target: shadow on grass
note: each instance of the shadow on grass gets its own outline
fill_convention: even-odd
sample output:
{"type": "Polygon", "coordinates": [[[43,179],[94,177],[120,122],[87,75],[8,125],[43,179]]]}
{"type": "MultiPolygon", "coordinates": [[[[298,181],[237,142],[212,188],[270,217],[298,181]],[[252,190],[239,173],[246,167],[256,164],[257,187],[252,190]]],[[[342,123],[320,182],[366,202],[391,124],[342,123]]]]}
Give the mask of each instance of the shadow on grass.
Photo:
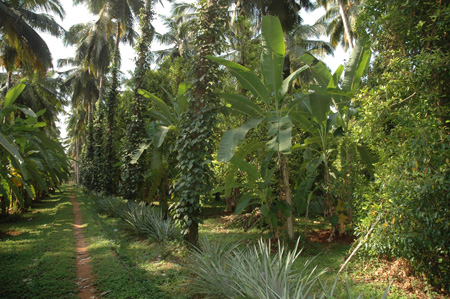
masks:
{"type": "Polygon", "coordinates": [[[46,199],[32,204],[30,211],[20,215],[12,215],[1,220],[0,227],[1,234],[0,241],[0,279],[1,283],[0,298],[76,298],[73,292],[75,288],[75,256],[72,227],[73,215],[67,192],[57,192],[46,199]]]}
{"type": "Polygon", "coordinates": [[[91,264],[97,278],[95,285],[100,294],[104,293],[107,298],[190,298],[183,289],[186,282],[183,277],[188,272],[174,260],[170,259],[172,252],[169,245],[163,245],[146,241],[130,232],[122,221],[118,219],[97,214],[95,202],[88,196],[74,188],[75,193],[83,215],[83,223],[87,224],[83,232],[89,245],[88,250],[91,257],[91,264]]]}

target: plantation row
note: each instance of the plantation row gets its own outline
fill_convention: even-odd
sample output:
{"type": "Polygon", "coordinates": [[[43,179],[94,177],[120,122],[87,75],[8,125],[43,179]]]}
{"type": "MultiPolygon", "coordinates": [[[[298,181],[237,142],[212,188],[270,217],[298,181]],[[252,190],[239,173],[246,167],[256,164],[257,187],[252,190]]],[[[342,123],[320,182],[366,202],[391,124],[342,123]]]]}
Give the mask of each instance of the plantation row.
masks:
{"type": "MultiPolygon", "coordinates": [[[[416,276],[423,276],[444,294],[450,292],[450,227],[448,203],[450,198],[449,81],[449,51],[450,5],[443,1],[349,0],[293,1],[223,1],[201,0],[194,4],[173,3],[170,17],[161,17],[168,31],[162,34],[152,24],[156,14],[154,1],[134,0],[74,1],[87,6],[95,21],[77,24],[65,31],[47,12],[64,18],[64,7],[57,1],[29,1],[24,7],[16,1],[0,0],[0,85],[1,89],[0,160],[1,217],[25,209],[70,177],[88,191],[130,202],[119,217],[139,230],[153,231],[155,240],[161,240],[152,223],[141,227],[140,219],[164,219],[167,233],[179,234],[192,245],[198,245],[205,207],[213,203],[225,203],[225,211],[248,215],[240,224],[247,229],[252,223],[266,238],[295,243],[298,237],[309,238],[315,221],[327,223],[326,241],[331,242],[356,237],[354,245],[360,255],[368,259],[381,257],[410,263],[416,276]],[[51,52],[36,29],[52,34],[75,48],[74,56],[57,62],[69,70],[53,73],[51,52]],[[128,78],[120,73],[120,42],[134,43],[136,69],[128,78]],[[338,44],[349,50],[349,59],[332,71],[321,58],[332,53],[338,44]],[[66,149],[58,141],[57,116],[70,101],[66,149]],[[305,25],[302,16],[321,7],[326,12],[313,25],[305,25]],[[170,47],[160,51],[150,51],[153,38],[170,47]],[[146,209],[157,204],[162,211],[155,213],[146,209]],[[328,35],[329,41],[317,40],[321,35],[328,35]]],[[[240,287],[229,285],[224,288],[242,292],[240,287]]],[[[239,273],[225,272],[224,276],[231,277],[239,273]]]]}
{"type": "MultiPolygon", "coordinates": [[[[308,298],[315,294],[318,298],[335,296],[342,297],[348,292],[351,297],[361,294],[385,299],[388,283],[364,285],[348,277],[340,279],[336,274],[340,264],[331,260],[341,260],[348,247],[332,249],[329,254],[317,257],[305,251],[301,252],[297,246],[291,249],[279,244],[268,244],[260,238],[260,232],[254,228],[247,233],[248,239],[246,243],[234,241],[240,238],[240,229],[230,229],[227,233],[211,234],[201,240],[201,249],[196,249],[182,241],[172,222],[161,217],[159,207],[136,208],[140,205],[117,198],[87,195],[73,188],[83,214],[84,234],[88,242],[89,259],[95,279],[93,283],[100,297],[115,298],[195,298],[200,295],[212,298],[234,298],[242,296],[253,298],[308,298]]],[[[0,260],[4,266],[0,270],[2,285],[0,292],[1,297],[46,298],[75,298],[75,266],[76,254],[72,227],[73,217],[69,186],[64,187],[48,198],[32,204],[33,211],[14,218],[13,222],[0,222],[0,260]]],[[[223,225],[211,213],[207,226],[199,228],[204,234],[223,225]]],[[[392,287],[391,294],[401,296],[402,291],[392,287]]]]}

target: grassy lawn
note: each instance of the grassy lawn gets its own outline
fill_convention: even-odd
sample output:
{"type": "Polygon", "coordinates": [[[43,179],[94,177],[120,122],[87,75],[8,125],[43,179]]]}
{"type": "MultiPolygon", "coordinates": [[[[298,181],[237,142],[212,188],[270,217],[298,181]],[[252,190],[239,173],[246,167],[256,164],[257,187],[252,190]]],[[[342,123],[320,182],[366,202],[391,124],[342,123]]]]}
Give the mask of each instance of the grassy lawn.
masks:
{"type": "MultiPolygon", "coordinates": [[[[151,243],[141,236],[136,235],[119,219],[98,214],[93,200],[78,189],[73,187],[83,215],[84,235],[89,245],[92,269],[97,279],[95,286],[101,298],[202,298],[190,286],[193,278],[187,267],[189,247],[180,241],[169,242],[165,244],[151,243]]],[[[0,298],[75,298],[75,252],[72,226],[73,218],[69,187],[64,185],[62,194],[58,192],[47,199],[34,205],[32,211],[21,215],[13,215],[0,221],[0,298]]],[[[317,271],[327,270],[321,280],[330,285],[335,281],[337,272],[348,255],[351,245],[347,243],[329,243],[308,241],[302,238],[301,243],[303,251],[294,266],[298,268],[302,267],[307,260],[314,259],[311,268],[317,266],[317,271]]],[[[380,298],[388,284],[386,280],[379,282],[375,279],[367,279],[368,271],[376,274],[377,262],[369,263],[355,260],[339,278],[339,283],[335,298],[348,298],[345,291],[347,283],[353,298],[364,292],[363,298],[380,298]]],[[[214,241],[240,242],[244,245],[256,243],[261,236],[261,229],[252,228],[245,232],[240,228],[224,228],[222,216],[223,207],[219,204],[206,206],[204,223],[200,227],[200,235],[214,241]]],[[[427,298],[419,296],[409,295],[393,284],[389,298],[427,298]]],[[[327,226],[317,218],[310,226],[310,230],[322,230],[327,226]]],[[[302,232],[305,225],[298,220],[296,230],[302,232]]]]}
{"type": "Polygon", "coordinates": [[[20,215],[13,215],[0,219],[0,298],[76,298],[74,291],[76,287],[75,282],[75,254],[72,224],[73,220],[72,206],[69,193],[57,192],[41,202],[35,203],[31,211],[20,215]]]}

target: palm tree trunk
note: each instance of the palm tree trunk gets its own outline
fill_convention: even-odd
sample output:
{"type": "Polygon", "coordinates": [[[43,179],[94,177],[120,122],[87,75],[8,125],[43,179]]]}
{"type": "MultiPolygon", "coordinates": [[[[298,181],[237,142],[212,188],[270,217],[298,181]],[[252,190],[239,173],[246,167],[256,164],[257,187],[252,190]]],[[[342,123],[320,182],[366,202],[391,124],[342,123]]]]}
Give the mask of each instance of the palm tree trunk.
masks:
{"type": "Polygon", "coordinates": [[[139,89],[144,88],[144,82],[145,76],[149,67],[150,46],[153,36],[150,23],[153,18],[152,1],[146,0],[145,7],[140,10],[140,28],[141,32],[137,48],[138,51],[137,56],[136,67],[134,71],[135,79],[135,85],[133,107],[133,116],[127,127],[127,146],[125,149],[125,155],[123,159],[124,164],[123,173],[123,188],[122,192],[127,199],[132,200],[137,200],[140,195],[143,188],[144,178],[144,166],[142,160],[135,164],[131,163],[131,154],[137,150],[140,144],[145,137],[145,125],[142,113],[144,106],[143,96],[139,93],[139,89]]]}
{"type": "Polygon", "coordinates": [[[351,31],[349,26],[347,17],[345,12],[344,5],[342,0],[338,0],[338,3],[339,9],[343,23],[344,27],[345,33],[346,34],[350,50],[351,52],[353,49],[353,35],[351,31]]]}
{"type": "Polygon", "coordinates": [[[105,153],[106,168],[105,173],[105,179],[102,188],[105,191],[106,195],[115,195],[117,192],[117,184],[113,183],[116,177],[114,165],[115,164],[114,145],[113,138],[115,127],[115,112],[117,96],[119,84],[118,76],[119,68],[118,64],[120,55],[119,50],[121,27],[121,22],[118,20],[117,25],[116,39],[115,41],[114,54],[111,73],[111,84],[107,99],[106,110],[106,120],[107,126],[106,130],[105,153]]]}
{"type": "Polygon", "coordinates": [[[77,138],[75,141],[75,162],[74,166],[75,178],[75,183],[78,184],[79,184],[79,141],[77,138]]]}

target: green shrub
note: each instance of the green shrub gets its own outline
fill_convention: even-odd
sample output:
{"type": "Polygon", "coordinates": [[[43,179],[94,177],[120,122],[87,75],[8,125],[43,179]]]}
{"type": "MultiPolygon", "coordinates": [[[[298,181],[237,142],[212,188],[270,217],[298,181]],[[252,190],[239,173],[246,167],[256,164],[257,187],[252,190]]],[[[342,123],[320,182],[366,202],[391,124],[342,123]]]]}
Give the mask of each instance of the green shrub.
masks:
{"type": "Polygon", "coordinates": [[[126,202],[118,198],[110,196],[105,197],[101,196],[95,196],[97,207],[98,212],[102,214],[108,215],[108,216],[121,218],[126,208],[126,202]]]}
{"type": "Polygon", "coordinates": [[[420,55],[413,60],[409,58],[399,58],[393,53],[388,66],[374,83],[376,87],[361,94],[359,115],[360,119],[354,128],[355,136],[378,156],[379,162],[375,164],[375,175],[373,180],[356,188],[355,216],[357,234],[364,235],[379,217],[379,222],[363,249],[365,253],[374,256],[403,257],[408,259],[416,270],[425,274],[434,285],[450,291],[450,213],[449,205],[450,195],[450,142],[448,127],[442,120],[442,116],[448,114],[448,108],[436,105],[440,90],[429,84],[424,78],[435,76],[431,72],[444,62],[439,55],[420,55]]]}
{"type": "MultiPolygon", "coordinates": [[[[272,247],[261,240],[257,244],[243,248],[237,243],[212,243],[203,238],[200,242],[200,249],[191,250],[190,269],[196,276],[192,286],[196,292],[214,298],[257,298],[268,299],[333,298],[338,279],[329,288],[318,279],[325,272],[317,272],[315,268],[311,268],[312,259],[307,262],[300,269],[296,269],[292,266],[302,251],[297,247],[292,251],[288,250],[279,244],[277,253],[272,254],[272,247]]],[[[387,289],[383,297],[387,297],[387,289]]],[[[346,290],[349,294],[348,284],[346,290]]]]}
{"type": "Polygon", "coordinates": [[[128,202],[125,209],[121,214],[121,218],[134,230],[139,233],[145,235],[148,239],[159,242],[163,242],[175,239],[179,236],[179,231],[171,218],[164,219],[161,209],[149,206],[142,202],[140,203],[128,202]]]}
{"type": "Polygon", "coordinates": [[[174,222],[171,218],[164,218],[162,210],[160,208],[148,206],[144,202],[138,203],[129,201],[127,202],[119,198],[110,196],[105,197],[101,196],[94,196],[97,206],[98,212],[112,217],[116,217],[122,219],[132,229],[138,233],[143,235],[150,240],[158,242],[163,242],[176,239],[180,233],[174,222]]]}

